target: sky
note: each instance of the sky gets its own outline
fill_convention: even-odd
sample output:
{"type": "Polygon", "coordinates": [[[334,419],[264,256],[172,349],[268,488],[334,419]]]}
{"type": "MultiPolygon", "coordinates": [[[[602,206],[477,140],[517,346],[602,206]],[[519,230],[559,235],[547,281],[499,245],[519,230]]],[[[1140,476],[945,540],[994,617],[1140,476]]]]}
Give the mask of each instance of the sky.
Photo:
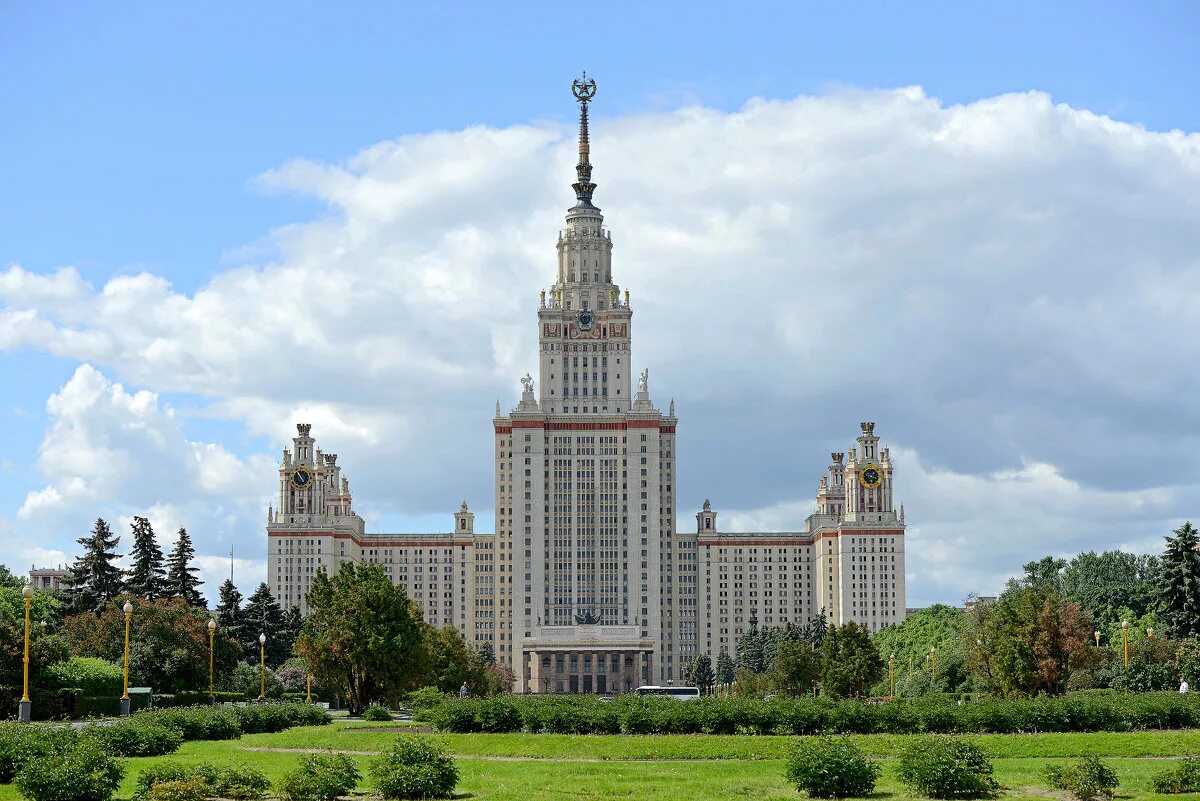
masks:
{"type": "Polygon", "coordinates": [[[910,606],[991,593],[1031,559],[1110,547],[1152,553],[1183,519],[1198,519],[1197,346],[1200,322],[1200,10],[1192,3],[866,3],[852,11],[799,4],[610,3],[573,11],[558,4],[7,4],[0,32],[0,540],[0,561],[17,569],[68,561],[97,516],[126,534],[133,514],[149,515],[166,544],[181,524],[193,535],[210,591],[231,566],[246,591],[265,577],[264,524],[280,452],[302,420],[344,469],[370,531],[447,530],[460,499],[490,522],[494,403],[510,408],[535,361],[537,292],[553,280],[556,235],[572,196],[575,108],[568,85],[582,69],[599,82],[591,132],[596,198],[614,235],[614,279],[633,293],[635,358],[661,408],[674,398],[679,416],[679,531],[690,530],[703,499],[711,497],[722,530],[795,530],[802,526],[830,452],[852,448],[859,421],[871,419],[896,458],[896,498],[907,507],[910,606]]]}

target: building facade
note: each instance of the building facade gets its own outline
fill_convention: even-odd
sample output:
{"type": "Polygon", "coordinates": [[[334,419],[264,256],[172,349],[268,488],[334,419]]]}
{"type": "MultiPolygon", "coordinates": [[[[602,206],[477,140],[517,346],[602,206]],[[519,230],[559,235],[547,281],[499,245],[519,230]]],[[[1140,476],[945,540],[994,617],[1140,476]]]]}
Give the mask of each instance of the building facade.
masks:
{"type": "Polygon", "coordinates": [[[648,369],[633,380],[631,300],[614,279],[611,234],[594,202],[587,112],[596,84],[584,78],[572,87],[580,106],[579,156],[574,187],[576,199],[558,236],[556,279],[538,301],[539,381],[526,374],[517,406],[505,414],[497,402],[494,419],[495,517],[493,533],[475,533],[474,516],[463,501],[449,533],[367,534],[335,455],[318,450],[306,423],[280,459],[278,504],[267,511],[269,584],[281,604],[300,606],[317,570],[335,571],[342,560],[377,562],[421,605],[429,624],[454,627],[477,646],[489,641],[497,657],[512,665],[518,692],[617,692],[684,679],[685,667],[700,653],[734,652],[752,615],[764,626],[807,622],[823,609],[832,624],[854,620],[874,630],[904,619],[904,513],[892,506],[892,462],[868,423],[863,423],[855,448],[835,455],[817,490],[816,509],[800,532],[721,533],[709,501],[696,516],[696,532],[676,533],[676,418],[673,400],[664,414],[651,398],[648,369]]]}

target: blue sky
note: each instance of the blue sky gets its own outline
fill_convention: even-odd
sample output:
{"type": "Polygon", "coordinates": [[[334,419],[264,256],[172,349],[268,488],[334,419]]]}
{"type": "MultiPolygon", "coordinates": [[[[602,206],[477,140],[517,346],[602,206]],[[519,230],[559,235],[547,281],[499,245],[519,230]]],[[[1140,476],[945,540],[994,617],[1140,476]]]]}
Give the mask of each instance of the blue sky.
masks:
{"type": "MultiPolygon", "coordinates": [[[[731,14],[727,5],[610,3],[574,15],[560,4],[151,4],[10,4],[0,25],[0,103],[6,112],[0,136],[0,262],[43,276],[70,265],[97,291],[117,276],[155,275],[186,297],[240,266],[284,261],[275,231],[343,215],[337,199],[287,174],[289,164],[341,165],[376,143],[472,128],[569,127],[575,112],[564,87],[583,68],[599,80],[597,152],[603,154],[604,124],[697,107],[734,115],[753,98],[788,100],[915,86],[947,108],[1014,93],[1045,92],[1054,102],[1159,132],[1199,130],[1200,12],[1194,3],[1064,3],[875,3],[847,12],[835,5],[744,4],[731,14]]],[[[84,361],[130,392],[147,389],[171,407],[187,440],[216,443],[241,460],[279,451],[279,432],[252,423],[234,393],[213,392],[60,347],[24,341],[1,351],[0,456],[0,514],[23,539],[31,527],[50,526],[47,542],[62,550],[94,514],[82,508],[40,523],[17,515],[28,495],[57,480],[46,475],[47,399],[66,385],[84,361]]],[[[965,458],[949,442],[918,442],[918,426],[903,445],[920,450],[930,463],[978,476],[1049,459],[993,434],[965,458]]],[[[852,385],[893,420],[952,417],[943,430],[964,432],[977,409],[970,398],[915,396],[901,402],[867,381],[852,385]]],[[[697,478],[727,489],[725,506],[743,510],[748,526],[771,518],[755,511],[791,502],[772,481],[744,483],[712,467],[696,467],[697,478]]],[[[828,422],[798,427],[803,496],[824,465],[818,454],[851,437],[860,411],[847,409],[834,432],[828,422]]],[[[435,526],[438,505],[370,499],[382,527],[435,526]]],[[[1143,491],[1154,484],[1097,468],[1081,456],[1067,475],[1103,492],[1143,491]]],[[[1094,430],[1124,432],[1122,414],[1146,401],[1113,393],[1107,410],[1088,411],[1094,430]]],[[[1022,419],[1018,410],[1031,403],[1016,384],[1002,426],[1053,430],[1067,421],[1022,419]]],[[[783,396],[805,402],[822,419],[841,410],[841,392],[833,388],[783,396]]],[[[698,421],[717,421],[764,398],[716,398],[698,421]]],[[[336,393],[282,393],[274,403],[337,403],[336,393]]],[[[958,585],[917,584],[918,599],[954,600],[958,585]]],[[[755,450],[755,460],[794,464],[791,446],[755,450]]],[[[469,484],[477,497],[487,475],[485,427],[478,429],[485,461],[469,484]]],[[[597,156],[601,196],[617,190],[602,155],[597,156]]],[[[146,497],[117,499],[108,514],[130,514],[146,497]]],[[[607,210],[616,232],[633,222],[615,206],[607,210]]],[[[538,269],[548,277],[554,223],[545,228],[546,260],[538,269]]],[[[629,251],[626,282],[633,285],[638,254],[629,251]]],[[[1131,438],[1150,448],[1155,436],[1138,429],[1131,438]]],[[[563,191],[537,201],[566,208],[563,191]]],[[[228,536],[253,548],[251,532],[228,536]]],[[[696,430],[693,450],[704,448],[706,434],[696,430]]],[[[480,404],[490,415],[491,383],[480,404]]],[[[492,186],[487,194],[504,199],[504,188],[492,186]]]]}

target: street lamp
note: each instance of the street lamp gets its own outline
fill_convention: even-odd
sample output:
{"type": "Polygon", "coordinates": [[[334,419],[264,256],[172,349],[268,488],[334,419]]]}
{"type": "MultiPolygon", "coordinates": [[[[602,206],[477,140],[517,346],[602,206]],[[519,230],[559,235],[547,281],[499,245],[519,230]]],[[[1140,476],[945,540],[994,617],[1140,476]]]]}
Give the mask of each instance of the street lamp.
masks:
{"type": "Polygon", "coordinates": [[[1098,630],[1094,630],[1094,638],[1097,648],[1101,647],[1100,646],[1101,632],[1098,630]]]}
{"type": "Polygon", "coordinates": [[[1121,625],[1122,627],[1122,631],[1124,651],[1124,667],[1128,671],[1129,661],[1128,634],[1130,625],[1128,620],[1123,620],[1121,625]]]}
{"type": "Polygon", "coordinates": [[[1147,639],[1152,639],[1154,635],[1154,631],[1153,627],[1148,627],[1147,630],[1147,639]]]}
{"type": "Polygon", "coordinates": [[[23,723],[29,723],[31,719],[31,701],[29,693],[30,636],[30,614],[33,591],[31,586],[27,584],[22,591],[24,603],[24,649],[23,666],[24,672],[23,695],[19,703],[19,720],[23,723]]]}
{"type": "Polygon", "coordinates": [[[260,633],[259,641],[260,643],[260,692],[259,701],[265,700],[265,646],[266,638],[265,633],[260,633]]]}
{"type": "Polygon", "coordinates": [[[895,656],[894,651],[889,658],[889,675],[890,697],[894,699],[895,695],[895,682],[894,678],[895,656]]]}
{"type": "Polygon", "coordinates": [[[210,652],[210,677],[209,696],[210,704],[215,703],[214,684],[214,638],[217,625],[215,619],[210,618],[208,625],[210,652]]]}
{"type": "Polygon", "coordinates": [[[123,607],[125,622],[124,657],[123,686],[123,694],[120,700],[120,715],[125,716],[129,715],[130,711],[129,682],[129,650],[131,618],[133,610],[133,604],[127,600],[123,607]]]}

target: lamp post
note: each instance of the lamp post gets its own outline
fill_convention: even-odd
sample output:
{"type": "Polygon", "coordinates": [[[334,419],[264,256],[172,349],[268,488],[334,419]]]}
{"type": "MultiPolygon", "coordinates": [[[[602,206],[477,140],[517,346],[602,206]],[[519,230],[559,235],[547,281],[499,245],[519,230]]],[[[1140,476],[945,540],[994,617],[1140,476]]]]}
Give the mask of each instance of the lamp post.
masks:
{"type": "Polygon", "coordinates": [[[1100,647],[1101,632],[1098,630],[1094,630],[1094,638],[1097,649],[1100,647]]]}
{"type": "Polygon", "coordinates": [[[31,701],[29,693],[30,636],[31,624],[31,601],[33,593],[32,587],[27,584],[22,591],[24,603],[24,618],[23,695],[19,702],[19,720],[23,723],[29,723],[31,719],[31,701]]]}
{"type": "Polygon", "coordinates": [[[889,658],[889,675],[890,697],[895,698],[895,681],[894,677],[895,655],[893,651],[889,658]]]}
{"type": "Polygon", "coordinates": [[[210,704],[215,703],[214,684],[214,638],[217,625],[215,619],[210,618],[208,625],[210,652],[210,671],[209,696],[210,704]]]}
{"type": "Polygon", "coordinates": [[[1148,627],[1146,631],[1147,631],[1147,639],[1152,639],[1154,635],[1154,631],[1153,627],[1148,627]]]}
{"type": "Polygon", "coordinates": [[[120,715],[125,716],[130,715],[129,678],[129,652],[131,617],[133,610],[133,604],[127,600],[123,607],[125,622],[124,657],[123,684],[123,694],[120,700],[120,715]]]}
{"type": "Polygon", "coordinates": [[[1130,625],[1128,620],[1122,620],[1122,632],[1124,651],[1124,667],[1128,671],[1129,661],[1128,634],[1130,625]]]}
{"type": "Polygon", "coordinates": [[[259,641],[260,643],[260,692],[259,701],[265,700],[265,646],[266,638],[265,633],[260,633],[259,641]]]}
{"type": "Polygon", "coordinates": [[[311,672],[306,669],[306,702],[310,704],[312,703],[311,694],[311,672]]]}

